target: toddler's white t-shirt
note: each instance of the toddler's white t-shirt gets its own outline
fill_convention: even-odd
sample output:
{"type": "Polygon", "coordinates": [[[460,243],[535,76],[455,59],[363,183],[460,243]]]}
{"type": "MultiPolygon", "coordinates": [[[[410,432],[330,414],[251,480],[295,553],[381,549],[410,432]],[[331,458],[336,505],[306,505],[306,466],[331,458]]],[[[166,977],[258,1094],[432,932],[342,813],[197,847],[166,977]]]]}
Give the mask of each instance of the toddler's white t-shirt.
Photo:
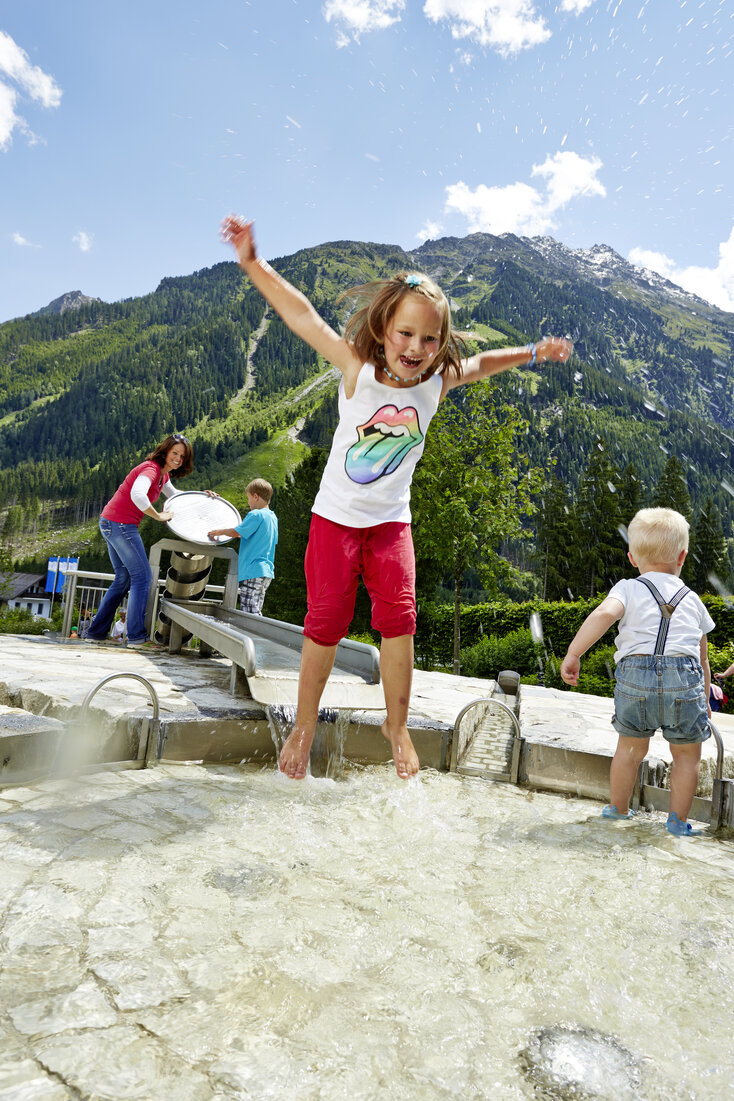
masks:
{"type": "MultiPolygon", "coordinates": [[[[619,600],[626,608],[620,621],[616,641],[615,661],[632,654],[653,654],[661,617],[659,606],[647,587],[636,579],[624,579],[614,585],[608,595],[619,600]]],[[[700,660],[700,642],[702,635],[708,634],[715,624],[699,597],[690,590],[677,606],[671,618],[664,652],[665,656],[690,656],[700,660]]],[[[650,580],[665,601],[670,601],[683,585],[681,579],[673,574],[651,571],[641,576],[650,580]]]]}

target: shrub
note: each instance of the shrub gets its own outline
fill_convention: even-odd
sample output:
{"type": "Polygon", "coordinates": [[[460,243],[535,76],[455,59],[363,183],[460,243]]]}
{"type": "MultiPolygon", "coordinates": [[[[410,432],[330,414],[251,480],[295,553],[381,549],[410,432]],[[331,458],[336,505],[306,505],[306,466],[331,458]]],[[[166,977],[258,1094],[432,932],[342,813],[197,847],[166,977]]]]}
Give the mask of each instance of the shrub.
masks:
{"type": "Polygon", "coordinates": [[[37,635],[41,635],[44,631],[52,628],[51,620],[35,617],[27,608],[21,609],[6,609],[0,612],[0,633],[37,635]]]}
{"type": "Polygon", "coordinates": [[[529,629],[517,629],[502,637],[495,635],[484,636],[476,644],[461,651],[461,664],[463,674],[467,676],[486,677],[495,678],[500,670],[511,669],[521,674],[535,675],[542,666],[544,655],[543,646],[535,642],[529,629]]]}

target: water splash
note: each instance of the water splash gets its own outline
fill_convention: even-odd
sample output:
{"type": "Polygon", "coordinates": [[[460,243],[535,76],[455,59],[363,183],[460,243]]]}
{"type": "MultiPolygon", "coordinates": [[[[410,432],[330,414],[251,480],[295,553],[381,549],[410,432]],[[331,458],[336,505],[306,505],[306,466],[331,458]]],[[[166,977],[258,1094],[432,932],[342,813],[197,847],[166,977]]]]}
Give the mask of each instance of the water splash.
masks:
{"type": "MultiPolygon", "coordinates": [[[[344,759],[344,742],[351,720],[352,710],[339,710],[332,708],[321,708],[319,713],[307,771],[307,775],[317,775],[333,779],[337,777],[342,770],[344,759]]],[[[296,708],[292,705],[273,704],[266,708],[267,719],[275,749],[276,758],[279,758],[283,745],[295,722],[296,708]]]]}
{"type": "Polygon", "coordinates": [[[276,759],[278,759],[284,743],[295,721],[296,708],[292,705],[273,704],[266,707],[266,714],[271,735],[275,747],[276,759]]]}
{"type": "Polygon", "coordinates": [[[730,605],[734,599],[731,593],[715,573],[712,572],[708,574],[708,580],[717,593],[730,605]]]}
{"type": "Polygon", "coordinates": [[[529,621],[529,626],[532,638],[535,643],[539,644],[543,644],[543,630],[541,617],[537,612],[533,612],[530,616],[529,621]]]}

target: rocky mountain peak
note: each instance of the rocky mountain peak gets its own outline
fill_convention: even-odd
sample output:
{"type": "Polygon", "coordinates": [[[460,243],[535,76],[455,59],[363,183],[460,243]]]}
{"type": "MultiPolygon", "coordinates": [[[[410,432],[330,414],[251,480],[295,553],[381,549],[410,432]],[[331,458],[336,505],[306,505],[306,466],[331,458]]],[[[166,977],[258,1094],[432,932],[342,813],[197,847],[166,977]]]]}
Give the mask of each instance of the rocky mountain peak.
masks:
{"type": "Polygon", "coordinates": [[[102,301],[99,298],[87,296],[79,290],[74,290],[63,294],[37,312],[44,314],[57,313],[62,314],[70,309],[76,309],[102,301]]]}

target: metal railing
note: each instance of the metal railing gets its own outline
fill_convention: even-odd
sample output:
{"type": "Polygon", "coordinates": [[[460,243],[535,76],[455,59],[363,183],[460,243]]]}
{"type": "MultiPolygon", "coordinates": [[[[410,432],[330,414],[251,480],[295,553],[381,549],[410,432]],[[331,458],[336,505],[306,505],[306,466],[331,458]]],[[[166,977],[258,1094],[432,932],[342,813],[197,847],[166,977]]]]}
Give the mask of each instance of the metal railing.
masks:
{"type": "MultiPolygon", "coordinates": [[[[114,574],[82,570],[77,570],[66,574],[66,580],[62,594],[63,614],[61,632],[61,638],[69,638],[77,615],[79,623],[87,615],[93,618],[110,584],[114,579],[114,574]],[[87,584],[91,580],[105,583],[97,585],[87,584]]],[[[155,587],[155,607],[157,607],[161,592],[165,590],[165,578],[159,578],[155,587]]],[[[221,596],[225,591],[222,585],[207,585],[206,592],[221,596]]],[[[124,601],[120,608],[125,609],[124,601]]]]}
{"type": "Polygon", "coordinates": [[[89,707],[93,698],[99,690],[111,681],[122,678],[133,679],[144,685],[150,695],[153,711],[152,722],[148,724],[145,734],[145,743],[141,740],[137,757],[133,760],[112,762],[111,767],[117,768],[134,766],[139,767],[146,767],[157,758],[157,747],[160,723],[159,718],[160,708],[158,696],[154,687],[148,679],[139,674],[127,671],[110,674],[101,679],[87,694],[81,706],[79,723],[83,728],[87,720],[89,707]]]}

